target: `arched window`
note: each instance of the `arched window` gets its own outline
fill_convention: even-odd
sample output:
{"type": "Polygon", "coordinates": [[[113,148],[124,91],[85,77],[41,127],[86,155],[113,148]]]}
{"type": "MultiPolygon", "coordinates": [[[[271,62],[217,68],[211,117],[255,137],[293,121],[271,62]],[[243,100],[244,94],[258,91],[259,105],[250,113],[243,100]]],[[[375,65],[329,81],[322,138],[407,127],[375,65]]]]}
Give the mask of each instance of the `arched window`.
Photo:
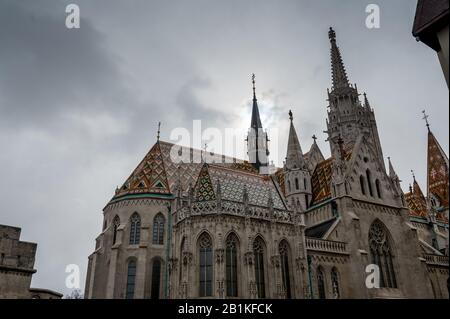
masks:
{"type": "Polygon", "coordinates": [[[318,295],[319,299],[326,299],[325,284],[324,277],[324,273],[322,267],[319,266],[317,269],[317,277],[318,295]]]}
{"type": "Polygon", "coordinates": [[[155,217],[153,221],[153,230],[152,243],[158,245],[163,245],[164,241],[164,228],[165,220],[164,216],[160,213],[158,213],[155,217]]]}
{"type": "Polygon", "coordinates": [[[161,261],[158,259],[154,259],[152,267],[152,272],[151,293],[151,298],[154,299],[159,299],[160,289],[161,266],[161,261]]]}
{"type": "Polygon", "coordinates": [[[296,190],[299,190],[299,182],[298,178],[295,178],[295,184],[296,190]]]}
{"type": "Polygon", "coordinates": [[[225,255],[226,263],[226,291],[228,297],[238,297],[237,264],[237,254],[238,240],[237,236],[232,232],[227,238],[226,243],[226,250],[225,255]]]}
{"type": "Polygon", "coordinates": [[[253,247],[255,271],[255,277],[256,281],[257,293],[258,298],[265,298],[265,284],[264,263],[265,245],[261,237],[258,237],[254,240],[253,247]]]}
{"type": "Polygon", "coordinates": [[[339,299],[340,297],[339,278],[338,272],[336,268],[334,266],[333,269],[331,271],[331,279],[333,296],[335,299],[339,299]]]}
{"type": "Polygon", "coordinates": [[[200,277],[199,279],[200,289],[199,293],[200,297],[212,296],[212,288],[213,266],[212,241],[210,236],[206,233],[203,233],[200,237],[198,243],[199,247],[200,273],[199,271],[200,277]]]}
{"type": "Polygon", "coordinates": [[[362,195],[366,195],[365,186],[365,181],[363,176],[361,174],[360,179],[360,187],[362,195]]]}
{"type": "Polygon", "coordinates": [[[371,255],[372,263],[378,265],[380,273],[380,287],[397,288],[397,285],[393,261],[394,257],[390,242],[390,237],[386,228],[384,224],[381,221],[377,220],[372,223],[372,224],[369,230],[369,244],[371,255]]]}
{"type": "Polygon", "coordinates": [[[289,180],[288,181],[288,191],[291,192],[291,184],[289,180]]]}
{"type": "Polygon", "coordinates": [[[382,196],[381,189],[379,180],[377,179],[376,178],[375,184],[378,198],[380,198],[381,200],[382,196]]]}
{"type": "Polygon", "coordinates": [[[371,173],[369,169],[367,169],[366,172],[367,181],[369,193],[371,197],[372,196],[373,198],[372,182],[371,177],[371,173]]]}
{"type": "Polygon", "coordinates": [[[307,180],[308,179],[304,178],[304,188],[306,191],[307,187],[307,180]]]}
{"type": "Polygon", "coordinates": [[[291,293],[290,275],[289,268],[290,270],[289,263],[289,247],[288,243],[284,240],[280,242],[279,247],[279,252],[281,261],[282,281],[283,287],[286,293],[286,298],[290,300],[292,296],[291,293]]]}
{"type": "Polygon", "coordinates": [[[126,299],[133,299],[134,297],[135,284],[136,274],[136,261],[133,259],[128,262],[127,278],[126,293],[126,299]]]}
{"type": "Polygon", "coordinates": [[[116,215],[113,221],[113,245],[115,244],[117,240],[117,236],[118,228],[120,225],[120,218],[117,216],[116,215]]]}
{"type": "Polygon", "coordinates": [[[135,213],[131,216],[130,221],[130,238],[129,243],[130,245],[134,245],[139,244],[140,240],[141,222],[141,221],[140,217],[138,213],[135,213]]]}

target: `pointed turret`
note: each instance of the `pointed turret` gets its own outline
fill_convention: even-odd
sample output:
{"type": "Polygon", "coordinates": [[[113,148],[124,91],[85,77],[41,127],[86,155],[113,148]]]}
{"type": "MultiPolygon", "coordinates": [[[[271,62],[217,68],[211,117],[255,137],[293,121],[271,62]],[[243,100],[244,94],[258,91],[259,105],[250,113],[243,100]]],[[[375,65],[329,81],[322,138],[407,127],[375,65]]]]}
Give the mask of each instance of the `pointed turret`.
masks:
{"type": "Polygon", "coordinates": [[[302,151],[297,134],[295,128],[293,124],[293,116],[292,111],[289,111],[290,123],[290,129],[289,134],[287,151],[286,160],[286,167],[289,169],[302,168],[305,166],[305,162],[302,151]]]}
{"type": "Polygon", "coordinates": [[[311,177],[303,155],[296,131],[293,124],[293,115],[291,111],[289,111],[290,123],[290,128],[288,142],[286,161],[284,168],[285,192],[288,204],[292,210],[302,212],[308,209],[312,197],[311,186],[311,177]]]}
{"type": "Polygon", "coordinates": [[[336,42],[336,34],[334,30],[330,26],[329,33],[329,37],[331,45],[331,57],[332,79],[333,89],[336,89],[350,87],[348,79],[344,65],[339,48],[336,42]]]}

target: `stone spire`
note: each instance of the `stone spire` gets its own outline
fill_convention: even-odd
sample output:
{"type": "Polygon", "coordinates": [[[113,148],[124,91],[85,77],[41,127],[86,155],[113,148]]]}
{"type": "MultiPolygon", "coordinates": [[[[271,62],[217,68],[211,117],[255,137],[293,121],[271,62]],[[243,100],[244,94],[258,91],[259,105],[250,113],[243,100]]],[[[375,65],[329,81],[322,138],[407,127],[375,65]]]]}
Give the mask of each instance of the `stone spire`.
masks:
{"type": "Polygon", "coordinates": [[[293,124],[293,116],[292,111],[289,111],[290,125],[290,129],[289,133],[286,160],[286,168],[290,169],[301,168],[305,167],[305,163],[300,143],[295,128],[293,124]]]}
{"type": "Polygon", "coordinates": [[[262,124],[260,118],[259,110],[257,102],[256,94],[255,81],[255,74],[252,74],[253,94],[253,102],[252,111],[251,124],[251,128],[257,129],[262,128],[262,124]]]}
{"type": "Polygon", "coordinates": [[[370,104],[368,100],[366,92],[363,93],[364,99],[364,106],[368,109],[370,110],[371,106],[370,108],[370,104]]]}
{"type": "Polygon", "coordinates": [[[389,170],[389,177],[393,180],[397,180],[398,178],[398,176],[395,171],[391,162],[390,156],[389,158],[388,156],[389,170]]]}
{"type": "Polygon", "coordinates": [[[333,89],[345,88],[350,87],[348,79],[344,65],[339,48],[336,43],[336,34],[334,30],[330,26],[329,33],[328,32],[331,45],[331,61],[332,77],[332,81],[333,89]]]}
{"type": "Polygon", "coordinates": [[[253,94],[253,102],[251,122],[249,133],[247,139],[247,147],[248,151],[249,161],[252,164],[263,174],[268,174],[268,155],[269,157],[268,142],[269,140],[266,132],[263,130],[261,121],[256,97],[255,80],[255,74],[252,74],[253,94]]]}

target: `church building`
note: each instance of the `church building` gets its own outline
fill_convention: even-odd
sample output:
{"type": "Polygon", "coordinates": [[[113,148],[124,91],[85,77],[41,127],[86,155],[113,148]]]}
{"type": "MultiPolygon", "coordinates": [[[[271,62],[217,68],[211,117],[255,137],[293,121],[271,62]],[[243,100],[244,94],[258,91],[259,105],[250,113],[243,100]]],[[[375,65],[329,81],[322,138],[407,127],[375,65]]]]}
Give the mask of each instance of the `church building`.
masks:
{"type": "Polygon", "coordinates": [[[293,298],[297,299],[312,298],[448,298],[448,213],[449,167],[448,158],[428,126],[428,179],[426,197],[415,180],[408,193],[404,194],[390,158],[386,167],[374,112],[365,93],[361,96],[356,85],[349,82],[334,30],[330,27],[332,85],[328,92],[326,130],[332,156],[325,159],[315,140],[307,152],[303,152],[293,123],[294,113],[290,111],[283,126],[290,126],[284,167],[273,170],[269,166],[268,136],[260,119],[254,76],[252,115],[247,141],[248,161],[216,155],[213,161],[206,161],[203,151],[178,146],[158,139],[137,167],[105,206],[103,228],[96,240],[95,250],[89,257],[85,294],[85,298],[165,298],[169,299],[206,298],[293,298]],[[174,150],[185,159],[181,163],[173,160],[174,150]],[[366,284],[375,271],[374,285],[366,284]]]}

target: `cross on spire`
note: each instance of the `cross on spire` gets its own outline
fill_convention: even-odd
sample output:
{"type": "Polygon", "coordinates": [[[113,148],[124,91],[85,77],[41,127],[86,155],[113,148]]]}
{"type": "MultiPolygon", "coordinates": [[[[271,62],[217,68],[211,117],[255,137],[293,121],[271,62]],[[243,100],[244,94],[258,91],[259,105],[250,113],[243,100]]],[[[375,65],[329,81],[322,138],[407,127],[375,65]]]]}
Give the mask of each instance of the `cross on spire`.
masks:
{"type": "Polygon", "coordinates": [[[254,100],[256,100],[256,94],[255,79],[256,77],[254,73],[253,72],[252,76],[253,92],[254,100]]]}
{"type": "Polygon", "coordinates": [[[425,120],[427,128],[428,128],[428,131],[430,131],[430,125],[428,121],[429,115],[427,115],[425,110],[423,110],[422,113],[424,114],[423,119],[425,120]]]}
{"type": "Polygon", "coordinates": [[[161,122],[158,122],[158,126],[157,137],[157,141],[161,140],[160,139],[160,132],[161,122]]]}
{"type": "Polygon", "coordinates": [[[312,138],[314,142],[315,144],[317,139],[317,138],[315,134],[313,134],[312,138]]]}

